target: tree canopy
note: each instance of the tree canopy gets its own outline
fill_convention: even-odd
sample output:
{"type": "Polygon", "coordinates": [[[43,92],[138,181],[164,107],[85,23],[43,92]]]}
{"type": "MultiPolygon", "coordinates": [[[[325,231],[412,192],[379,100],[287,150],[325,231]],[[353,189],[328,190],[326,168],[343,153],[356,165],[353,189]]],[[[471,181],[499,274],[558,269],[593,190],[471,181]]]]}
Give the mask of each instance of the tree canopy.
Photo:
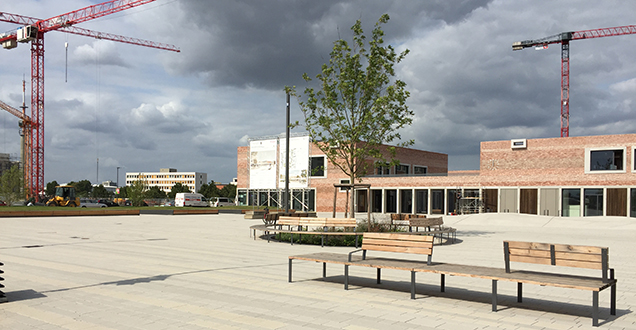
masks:
{"type": "Polygon", "coordinates": [[[10,169],[4,172],[0,178],[0,198],[9,205],[10,205],[14,202],[21,200],[24,196],[23,195],[23,187],[24,189],[22,172],[18,165],[13,165],[10,169]]]}
{"type": "Polygon", "coordinates": [[[171,190],[168,194],[168,196],[170,199],[174,199],[177,193],[181,193],[182,192],[187,193],[191,192],[188,186],[182,184],[178,182],[172,186],[171,190]]]}
{"type": "Polygon", "coordinates": [[[209,184],[203,184],[200,188],[198,192],[205,196],[208,200],[212,197],[216,197],[221,196],[221,192],[218,188],[213,180],[211,180],[209,184]]]}
{"type": "Polygon", "coordinates": [[[157,186],[153,186],[149,188],[144,192],[144,196],[149,199],[163,199],[167,196],[165,192],[158,187],[157,186]]]}
{"type": "MultiPolygon", "coordinates": [[[[321,72],[315,77],[320,83],[320,88],[306,87],[301,98],[293,88],[286,87],[287,91],[299,98],[299,103],[305,119],[304,125],[312,139],[332,164],[343,171],[350,179],[350,184],[364,176],[379,163],[389,163],[396,164],[394,148],[386,148],[381,145],[402,140],[399,130],[411,124],[413,113],[405,103],[410,94],[406,89],[406,83],[395,78],[395,65],[403,60],[409,51],[405,50],[398,55],[391,45],[384,46],[382,25],[388,22],[389,16],[385,14],[379,18],[372,32],[371,40],[367,41],[360,19],[352,26],[353,40],[351,45],[343,39],[335,41],[328,63],[322,65],[321,72]]],[[[351,194],[350,211],[354,214],[354,194],[351,194]]],[[[413,141],[407,141],[396,144],[400,146],[412,145],[413,141]]],[[[305,73],[302,77],[309,83],[312,79],[305,73]]]]}

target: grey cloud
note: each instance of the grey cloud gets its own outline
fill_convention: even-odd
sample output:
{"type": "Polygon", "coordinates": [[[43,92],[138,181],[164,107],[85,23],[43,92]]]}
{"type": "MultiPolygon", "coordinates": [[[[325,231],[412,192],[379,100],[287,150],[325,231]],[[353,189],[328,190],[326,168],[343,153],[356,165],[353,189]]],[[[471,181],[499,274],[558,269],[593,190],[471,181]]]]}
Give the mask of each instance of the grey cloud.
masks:
{"type": "Polygon", "coordinates": [[[350,34],[349,29],[357,19],[362,19],[368,33],[382,13],[388,13],[394,17],[385,27],[388,37],[398,40],[409,36],[415,28],[442,21],[451,24],[462,20],[474,10],[489,4],[486,0],[464,2],[460,5],[451,5],[445,1],[428,1],[424,2],[402,1],[263,1],[249,0],[225,2],[199,1],[180,2],[188,22],[183,23],[193,35],[185,46],[183,56],[175,66],[177,72],[198,73],[205,72],[209,83],[239,86],[251,86],[270,89],[281,89],[284,85],[300,84],[302,74],[306,72],[313,76],[327,59],[333,43],[339,37],[347,39],[350,34]]]}

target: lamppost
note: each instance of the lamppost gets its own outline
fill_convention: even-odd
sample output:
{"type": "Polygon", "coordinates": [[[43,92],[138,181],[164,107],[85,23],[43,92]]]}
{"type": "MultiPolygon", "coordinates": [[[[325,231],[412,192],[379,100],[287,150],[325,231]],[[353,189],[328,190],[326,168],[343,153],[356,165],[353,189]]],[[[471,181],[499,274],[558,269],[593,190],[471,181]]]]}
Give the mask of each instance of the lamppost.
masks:
{"type": "Polygon", "coordinates": [[[122,167],[117,166],[119,167],[116,167],[117,172],[116,183],[117,188],[119,188],[118,179],[119,181],[119,169],[122,167]]]}

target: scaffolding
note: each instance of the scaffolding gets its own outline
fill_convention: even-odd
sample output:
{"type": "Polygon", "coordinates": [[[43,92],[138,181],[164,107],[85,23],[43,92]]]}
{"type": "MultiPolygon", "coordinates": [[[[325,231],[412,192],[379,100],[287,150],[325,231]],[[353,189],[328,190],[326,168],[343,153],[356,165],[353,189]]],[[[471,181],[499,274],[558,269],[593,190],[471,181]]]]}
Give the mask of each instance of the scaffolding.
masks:
{"type": "Polygon", "coordinates": [[[463,215],[468,214],[473,214],[482,213],[484,209],[484,202],[482,193],[481,189],[476,190],[472,189],[458,189],[457,198],[459,213],[463,215]]]}

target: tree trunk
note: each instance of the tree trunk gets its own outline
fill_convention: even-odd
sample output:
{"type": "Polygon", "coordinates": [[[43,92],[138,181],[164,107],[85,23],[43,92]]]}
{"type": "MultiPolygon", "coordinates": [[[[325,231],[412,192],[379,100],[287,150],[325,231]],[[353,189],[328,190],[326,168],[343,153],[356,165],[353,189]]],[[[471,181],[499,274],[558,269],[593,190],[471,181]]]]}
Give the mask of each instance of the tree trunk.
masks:
{"type": "Polygon", "coordinates": [[[350,218],[355,218],[355,199],[354,178],[352,174],[350,177],[351,190],[350,201],[350,218]]]}

